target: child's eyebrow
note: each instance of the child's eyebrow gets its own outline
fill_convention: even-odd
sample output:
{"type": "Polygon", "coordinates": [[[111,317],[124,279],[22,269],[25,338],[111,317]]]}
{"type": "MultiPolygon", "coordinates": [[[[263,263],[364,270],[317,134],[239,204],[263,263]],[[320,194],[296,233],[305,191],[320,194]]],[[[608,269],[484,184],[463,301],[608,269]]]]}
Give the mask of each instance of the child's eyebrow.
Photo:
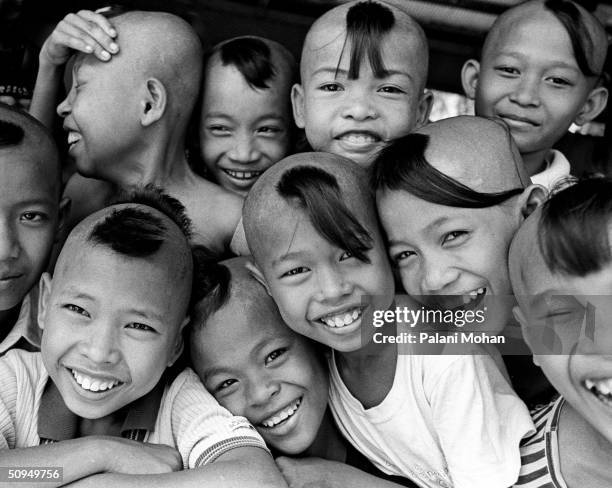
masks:
{"type": "MultiPolygon", "coordinates": [[[[344,77],[348,77],[348,71],[344,69],[333,67],[321,67],[313,72],[312,76],[319,74],[331,74],[335,76],[333,77],[339,76],[344,77]]],[[[404,76],[413,81],[413,76],[409,72],[401,70],[393,69],[385,69],[380,72],[382,76],[377,78],[382,78],[396,75],[397,76],[404,76]]]]}
{"type": "Polygon", "coordinates": [[[57,202],[55,199],[43,197],[41,198],[34,198],[21,201],[19,201],[19,206],[45,206],[49,205],[52,206],[56,204],[57,202]]]}
{"type": "Polygon", "coordinates": [[[166,325],[165,321],[162,316],[162,315],[152,310],[142,310],[134,308],[125,310],[127,314],[134,315],[141,317],[147,320],[152,320],[162,324],[166,325]]]}
{"type": "Polygon", "coordinates": [[[205,372],[203,381],[205,382],[211,378],[217,375],[231,374],[231,370],[224,367],[212,367],[205,372]]]}

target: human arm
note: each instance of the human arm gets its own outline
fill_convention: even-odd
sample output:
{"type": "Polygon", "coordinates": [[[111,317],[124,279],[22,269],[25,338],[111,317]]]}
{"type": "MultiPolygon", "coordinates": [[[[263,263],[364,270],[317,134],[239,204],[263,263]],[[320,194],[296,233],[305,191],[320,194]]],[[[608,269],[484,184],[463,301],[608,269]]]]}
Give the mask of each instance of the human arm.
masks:
{"type": "Polygon", "coordinates": [[[298,459],[286,457],[278,457],[276,462],[290,488],[310,488],[314,487],[335,488],[398,488],[411,485],[409,481],[405,484],[400,484],[380,478],[343,463],[313,457],[298,459]]]}
{"type": "Polygon", "coordinates": [[[70,485],[72,487],[84,488],[105,487],[111,486],[119,488],[166,487],[196,487],[200,488],[209,486],[216,488],[283,488],[287,486],[272,458],[265,450],[255,447],[239,447],[226,452],[217,458],[214,462],[192,469],[171,473],[151,475],[127,475],[116,473],[108,473],[88,477],[70,485]]]}
{"type": "Polygon", "coordinates": [[[101,14],[85,10],[76,14],[70,13],[61,21],[57,25],[50,36],[45,41],[39,55],[39,67],[30,109],[30,113],[47,127],[52,126],[56,106],[58,102],[58,95],[63,76],[65,65],[74,52],[92,53],[102,61],[108,61],[119,49],[114,41],[117,34],[108,20],[101,14]]]}

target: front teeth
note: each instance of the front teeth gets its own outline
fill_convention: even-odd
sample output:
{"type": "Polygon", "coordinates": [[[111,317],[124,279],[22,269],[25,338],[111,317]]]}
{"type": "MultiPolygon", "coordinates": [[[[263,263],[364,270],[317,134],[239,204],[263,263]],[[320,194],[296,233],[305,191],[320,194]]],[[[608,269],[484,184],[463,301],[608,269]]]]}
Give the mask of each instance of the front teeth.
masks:
{"type": "Polygon", "coordinates": [[[78,142],[81,138],[81,136],[77,133],[73,132],[69,132],[68,134],[67,141],[69,145],[71,145],[76,142],[78,142]]]}
{"type": "Polygon", "coordinates": [[[471,303],[471,302],[476,300],[479,296],[484,295],[486,291],[486,289],[487,288],[481,287],[476,290],[471,291],[467,295],[463,295],[462,300],[464,305],[471,303]]]}
{"type": "Polygon", "coordinates": [[[607,397],[607,399],[612,400],[612,378],[601,380],[585,380],[585,387],[597,396],[607,397]]]}
{"type": "Polygon", "coordinates": [[[361,309],[358,308],[351,311],[333,316],[329,316],[323,317],[320,320],[330,327],[337,328],[343,327],[351,324],[360,317],[362,313],[361,309]]]}
{"type": "Polygon", "coordinates": [[[288,418],[294,415],[301,403],[301,397],[298,400],[288,407],[275,415],[274,416],[263,421],[262,424],[265,427],[270,428],[274,427],[282,422],[288,418]]]}
{"type": "Polygon", "coordinates": [[[376,138],[368,134],[358,133],[350,133],[343,136],[342,135],[342,139],[348,142],[355,144],[367,144],[377,142],[376,138]]]}
{"type": "Polygon", "coordinates": [[[83,389],[94,392],[101,391],[109,390],[122,383],[118,380],[107,380],[103,381],[92,377],[87,376],[72,369],[71,372],[76,381],[83,389]]]}
{"type": "Polygon", "coordinates": [[[225,170],[226,173],[232,177],[238,179],[247,180],[259,177],[262,173],[262,171],[241,171],[225,170]]]}

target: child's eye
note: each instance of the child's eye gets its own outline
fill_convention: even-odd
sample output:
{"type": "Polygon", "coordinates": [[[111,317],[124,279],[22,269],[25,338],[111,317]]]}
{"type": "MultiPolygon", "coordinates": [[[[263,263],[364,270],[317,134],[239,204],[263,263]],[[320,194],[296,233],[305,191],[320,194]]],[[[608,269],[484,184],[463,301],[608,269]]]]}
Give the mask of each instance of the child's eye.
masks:
{"type": "Polygon", "coordinates": [[[305,273],[309,271],[308,268],[302,266],[298,266],[298,267],[292,269],[282,274],[281,277],[285,277],[294,276],[305,273]]]}
{"type": "Polygon", "coordinates": [[[495,68],[496,70],[502,74],[509,75],[519,75],[520,71],[516,68],[508,66],[500,66],[495,68]]]}
{"type": "Polygon", "coordinates": [[[212,125],[208,127],[208,130],[214,135],[225,135],[229,134],[230,130],[229,127],[221,125],[212,125]]]}
{"type": "Polygon", "coordinates": [[[405,91],[395,86],[385,86],[380,88],[378,91],[381,92],[391,94],[400,94],[405,93],[405,91]]]}
{"type": "Polygon", "coordinates": [[[342,89],[341,85],[337,83],[327,83],[320,86],[319,89],[323,91],[334,92],[341,91],[342,89]]]}
{"type": "Polygon", "coordinates": [[[443,244],[450,242],[454,242],[455,243],[459,241],[464,237],[467,236],[468,232],[466,231],[453,231],[444,235],[442,241],[443,244]]]}
{"type": "Polygon", "coordinates": [[[346,251],[340,256],[339,261],[343,261],[348,259],[354,257],[354,256],[351,252],[347,251],[346,251]]]}
{"type": "Polygon", "coordinates": [[[46,215],[40,212],[25,212],[20,216],[20,220],[24,222],[31,223],[38,223],[43,221],[47,219],[46,215]]]}
{"type": "Polygon", "coordinates": [[[265,126],[257,129],[257,133],[260,134],[270,135],[274,135],[280,132],[281,132],[281,128],[273,126],[265,126]]]}
{"type": "Polygon", "coordinates": [[[63,305],[65,306],[63,307],[71,312],[87,317],[90,317],[89,313],[84,309],[76,305],[68,303],[68,304],[63,305]]]}
{"type": "Polygon", "coordinates": [[[286,353],[287,349],[288,348],[280,348],[275,350],[271,353],[265,358],[265,365],[267,365],[277,359],[285,353],[286,353]]]}
{"type": "Polygon", "coordinates": [[[132,329],[144,331],[157,332],[153,328],[147,325],[142,323],[133,322],[128,324],[127,323],[126,327],[132,329]]]}
{"type": "Polygon", "coordinates": [[[216,391],[220,391],[229,387],[237,382],[237,380],[233,379],[227,379],[217,385],[214,389],[216,391]]]}
{"type": "Polygon", "coordinates": [[[553,85],[562,86],[571,86],[572,84],[567,80],[563,78],[557,77],[549,77],[548,79],[553,85]]]}
{"type": "Polygon", "coordinates": [[[412,256],[417,254],[415,252],[410,250],[405,250],[407,251],[402,251],[392,255],[392,261],[396,263],[397,264],[404,260],[405,260],[412,256]]]}

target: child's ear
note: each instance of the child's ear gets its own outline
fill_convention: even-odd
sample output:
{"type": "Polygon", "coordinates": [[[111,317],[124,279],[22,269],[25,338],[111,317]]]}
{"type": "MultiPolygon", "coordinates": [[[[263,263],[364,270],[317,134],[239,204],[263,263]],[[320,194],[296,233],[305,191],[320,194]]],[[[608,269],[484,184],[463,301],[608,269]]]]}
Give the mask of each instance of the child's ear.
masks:
{"type": "Polygon", "coordinates": [[[601,86],[593,89],[589,94],[582,108],[574,119],[574,124],[581,125],[593,120],[603,111],[606,106],[608,98],[608,90],[604,87],[601,86]]]}
{"type": "Polygon", "coordinates": [[[473,100],[476,96],[476,91],[478,83],[480,67],[480,63],[474,59],[468,59],[464,64],[462,68],[461,75],[462,86],[465,93],[468,98],[473,100]]]}
{"type": "Polygon", "coordinates": [[[430,113],[433,105],[434,97],[433,93],[429,90],[425,89],[423,94],[419,102],[417,124],[414,128],[418,128],[427,124],[429,120],[430,113]]]}
{"type": "Polygon", "coordinates": [[[60,202],[59,209],[59,213],[58,224],[55,236],[55,242],[59,242],[64,237],[65,228],[70,212],[72,202],[69,197],[64,196],[60,202]]]}
{"type": "Polygon", "coordinates": [[[245,264],[245,266],[249,272],[257,281],[263,285],[267,293],[271,296],[271,292],[263,274],[257,265],[249,259],[245,264]]]}
{"type": "Polygon", "coordinates": [[[155,78],[147,79],[145,94],[141,103],[142,104],[140,117],[142,125],[146,127],[161,119],[165,111],[167,103],[167,92],[162,82],[155,78]]]}
{"type": "Polygon", "coordinates": [[[517,206],[520,212],[520,221],[522,222],[546,200],[548,196],[548,192],[546,188],[541,185],[536,184],[532,184],[523,191],[523,193],[518,197],[517,206]]]}
{"type": "Polygon", "coordinates": [[[44,325],[46,313],[49,305],[48,303],[51,291],[52,280],[51,276],[48,272],[44,272],[41,276],[39,283],[39,291],[38,302],[37,319],[38,325],[40,329],[44,329],[44,325]]]}
{"type": "Polygon", "coordinates": [[[294,120],[297,127],[303,130],[305,126],[304,113],[304,96],[303,87],[299,84],[294,84],[291,91],[291,99],[293,111],[294,120]]]}
{"type": "Polygon", "coordinates": [[[168,362],[167,367],[171,367],[181,355],[184,349],[183,332],[185,328],[189,323],[191,319],[188,315],[183,321],[180,326],[177,336],[176,342],[171,356],[168,362]]]}

